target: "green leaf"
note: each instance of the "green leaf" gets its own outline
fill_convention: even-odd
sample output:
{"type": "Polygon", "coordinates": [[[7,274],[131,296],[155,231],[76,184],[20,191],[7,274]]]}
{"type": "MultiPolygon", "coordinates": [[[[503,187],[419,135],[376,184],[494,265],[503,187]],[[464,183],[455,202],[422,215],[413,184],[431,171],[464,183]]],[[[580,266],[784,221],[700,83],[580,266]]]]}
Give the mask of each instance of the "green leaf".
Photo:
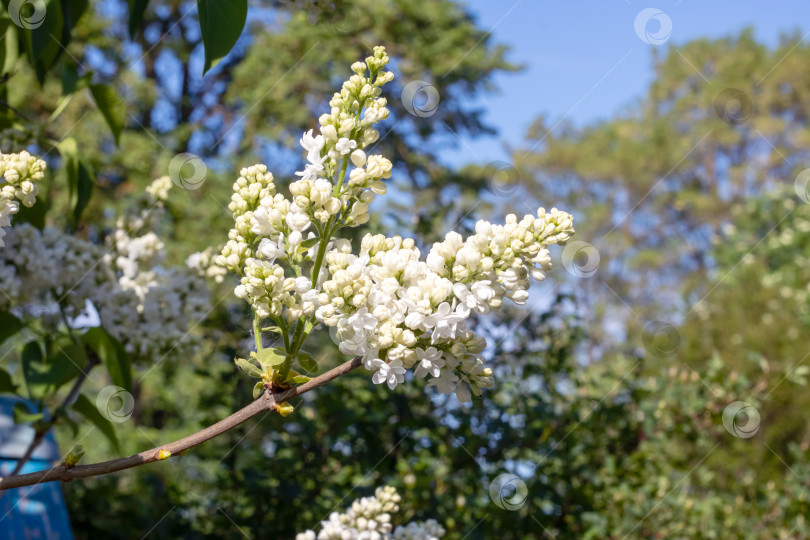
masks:
{"type": "Polygon", "coordinates": [[[80,79],[78,73],[77,66],[72,63],[66,63],[63,68],[62,81],[62,96],[67,96],[73,93],[80,88],[80,80],[85,80],[84,78],[80,79]]]}
{"type": "Polygon", "coordinates": [[[92,175],[89,169],[83,161],[79,161],[78,167],[77,186],[77,195],[73,215],[73,220],[74,228],[77,226],[83,212],[89,203],[94,185],[92,175]]]}
{"type": "Polygon", "coordinates": [[[68,185],[68,200],[72,205],[77,189],[79,172],[78,174],[79,162],[78,145],[73,137],[69,137],[64,139],[57,144],[57,148],[62,158],[68,185]]]}
{"type": "Polygon", "coordinates": [[[9,19],[0,19],[0,32],[2,36],[0,39],[0,75],[11,73],[19,56],[17,26],[9,19]]]}
{"type": "Polygon", "coordinates": [[[49,360],[45,370],[41,375],[41,382],[52,386],[56,390],[82,373],[82,371],[87,364],[87,357],[83,346],[74,343],[70,343],[57,349],[49,360]]]}
{"type": "Polygon", "coordinates": [[[25,403],[21,402],[17,402],[14,406],[13,411],[14,422],[17,424],[22,424],[40,421],[43,417],[43,413],[40,412],[36,413],[31,411],[25,403]]]}
{"type": "Polygon", "coordinates": [[[256,353],[256,357],[260,364],[265,368],[276,366],[282,364],[286,358],[286,354],[282,352],[280,354],[280,349],[270,348],[266,348],[256,353]]]}
{"type": "Polygon", "coordinates": [[[260,382],[257,382],[253,389],[253,398],[255,399],[257,398],[263,393],[264,389],[264,382],[262,381],[258,381],[260,382]]]}
{"type": "Polygon", "coordinates": [[[66,35],[63,39],[66,45],[70,38],[70,31],[76,24],[86,11],[88,6],[88,0],[72,0],[69,2],[65,2],[65,19],[66,23],[65,28],[67,36],[66,35]]]}
{"type": "Polygon", "coordinates": [[[81,340],[97,354],[99,358],[105,365],[114,384],[130,391],[132,387],[132,369],[130,359],[121,343],[102,328],[96,327],[88,330],[85,334],[81,336],[81,340]]]}
{"type": "Polygon", "coordinates": [[[143,24],[144,14],[150,0],[128,0],[129,8],[129,33],[131,38],[134,38],[137,32],[143,24]]]}
{"type": "Polygon", "coordinates": [[[32,207],[27,207],[21,204],[18,212],[14,217],[14,223],[27,223],[40,230],[44,228],[45,222],[45,218],[47,210],[47,206],[44,200],[38,198],[32,207]]]}
{"type": "Polygon", "coordinates": [[[250,362],[244,359],[236,358],[235,361],[236,365],[243,371],[250,376],[255,377],[261,378],[263,374],[261,370],[256,366],[250,362]]]}
{"type": "Polygon", "coordinates": [[[63,14],[60,0],[44,0],[44,10],[38,10],[29,17],[29,25],[37,27],[23,30],[30,63],[34,66],[37,78],[40,84],[44,84],[46,74],[62,53],[62,48],[65,44],[61,42],[65,20],[63,14]]]}
{"type": "Polygon", "coordinates": [[[29,396],[33,399],[41,397],[45,391],[47,386],[40,381],[41,373],[42,355],[42,351],[38,342],[32,341],[25,344],[22,351],[21,358],[23,375],[29,396]]]}
{"type": "Polygon", "coordinates": [[[112,444],[116,451],[120,453],[120,446],[115,432],[114,425],[106,417],[101,414],[94,404],[85,395],[80,394],[75,402],[72,406],[72,409],[81,414],[102,431],[102,432],[112,444]]]}
{"type": "Polygon", "coordinates": [[[311,248],[319,243],[321,239],[317,237],[313,238],[312,238],[305,240],[300,244],[302,248],[307,250],[311,248]]]}
{"type": "Polygon", "coordinates": [[[9,373],[4,370],[5,369],[0,369],[0,393],[16,393],[16,386],[13,382],[12,378],[9,373]]]}
{"type": "Polygon", "coordinates": [[[224,57],[229,53],[241,34],[246,21],[248,4],[246,0],[198,0],[197,2],[201,33],[205,51],[205,58],[203,74],[212,68],[224,57]]]}
{"type": "Polygon", "coordinates": [[[15,316],[8,312],[0,311],[0,345],[7,339],[15,334],[24,327],[23,322],[15,316]]]}
{"type": "Polygon", "coordinates": [[[318,370],[318,365],[316,361],[312,355],[303,351],[299,351],[297,356],[298,362],[303,370],[309,373],[316,373],[318,370]]]}
{"type": "Polygon", "coordinates": [[[303,384],[308,381],[312,381],[312,377],[307,377],[306,375],[302,375],[294,371],[290,370],[290,372],[287,376],[287,380],[283,382],[290,382],[294,384],[303,384]]]}
{"type": "Polygon", "coordinates": [[[111,130],[113,134],[116,144],[118,144],[121,133],[125,124],[126,111],[125,104],[120,96],[112,86],[105,84],[90,84],[90,90],[93,98],[111,130]]]}
{"type": "Polygon", "coordinates": [[[59,388],[79,375],[88,361],[83,347],[68,341],[64,345],[56,347],[52,355],[45,362],[40,345],[32,340],[25,345],[22,352],[22,369],[29,395],[33,398],[41,398],[46,392],[59,388]]]}
{"type": "Polygon", "coordinates": [[[278,334],[282,334],[282,329],[278,326],[269,326],[261,328],[262,331],[275,333],[278,334]]]}

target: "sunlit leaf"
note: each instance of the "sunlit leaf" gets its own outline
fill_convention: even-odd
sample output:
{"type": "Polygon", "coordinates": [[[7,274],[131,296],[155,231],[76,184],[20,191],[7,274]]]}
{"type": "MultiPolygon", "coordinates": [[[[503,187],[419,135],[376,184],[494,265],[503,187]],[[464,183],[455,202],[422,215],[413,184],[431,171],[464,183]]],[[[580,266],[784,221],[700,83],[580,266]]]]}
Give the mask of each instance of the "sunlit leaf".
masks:
{"type": "Polygon", "coordinates": [[[205,52],[205,58],[203,74],[215,66],[229,53],[241,34],[245,24],[247,15],[247,0],[198,0],[197,4],[201,31],[205,52]]]}

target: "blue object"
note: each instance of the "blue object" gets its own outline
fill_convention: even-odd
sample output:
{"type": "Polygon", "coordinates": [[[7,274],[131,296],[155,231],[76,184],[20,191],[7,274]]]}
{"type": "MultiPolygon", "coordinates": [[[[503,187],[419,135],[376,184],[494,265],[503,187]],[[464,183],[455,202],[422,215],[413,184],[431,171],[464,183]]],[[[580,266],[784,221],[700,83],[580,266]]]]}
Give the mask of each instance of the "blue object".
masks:
{"type": "MultiPolygon", "coordinates": [[[[52,540],[72,540],[73,538],[60,482],[49,482],[0,492],[0,540],[52,540]]],[[[24,400],[4,397],[0,397],[0,477],[10,474],[34,437],[34,429],[27,425],[16,425],[13,420],[13,409],[15,404],[24,400]]],[[[49,433],[44,439],[20,472],[27,473],[47,469],[60,460],[59,452],[53,435],[49,433]]]]}

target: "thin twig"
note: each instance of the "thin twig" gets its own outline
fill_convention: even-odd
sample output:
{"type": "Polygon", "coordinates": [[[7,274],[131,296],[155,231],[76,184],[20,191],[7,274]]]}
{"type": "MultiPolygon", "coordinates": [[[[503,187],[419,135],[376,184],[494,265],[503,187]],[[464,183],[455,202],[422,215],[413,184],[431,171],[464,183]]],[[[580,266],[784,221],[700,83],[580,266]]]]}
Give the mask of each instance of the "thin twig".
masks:
{"type": "Polygon", "coordinates": [[[309,381],[278,394],[265,393],[246,407],[216,423],[182,439],[127,457],[94,464],[67,467],[63,464],[44,471],[0,478],[0,490],[15,488],[53,481],[70,481],[77,478],[98,476],[131,468],[167,458],[180,453],[232,429],[262,412],[276,409],[276,403],[281,403],[323,385],[360,366],[362,362],[360,356],[355,358],[309,381]]]}

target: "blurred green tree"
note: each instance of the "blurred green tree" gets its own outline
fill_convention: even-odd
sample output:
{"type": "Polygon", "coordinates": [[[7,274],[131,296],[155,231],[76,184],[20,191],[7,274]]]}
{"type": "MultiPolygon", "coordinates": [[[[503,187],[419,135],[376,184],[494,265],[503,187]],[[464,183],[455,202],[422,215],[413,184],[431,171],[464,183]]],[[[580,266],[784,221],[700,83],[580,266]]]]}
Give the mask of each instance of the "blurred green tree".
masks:
{"type": "Polygon", "coordinates": [[[711,239],[723,224],[731,223],[733,205],[784,184],[791,184],[810,156],[807,113],[810,103],[806,70],[800,68],[810,59],[810,47],[798,34],[784,35],[778,47],[770,48],[756,41],[750,29],[739,35],[720,39],[698,39],[678,47],[672,46],[654,58],[655,77],[645,96],[614,117],[579,129],[540,117],[531,128],[525,148],[515,150],[512,157],[523,181],[522,188],[540,198],[563,200],[582,214],[579,238],[592,244],[600,255],[601,264],[590,290],[592,298],[607,299],[615,307],[596,311],[601,321],[623,318],[636,336],[647,321],[684,313],[705,291],[708,273],[713,267],[711,239]],[[678,299],[685,283],[694,289],[684,302],[678,299]],[[616,295],[632,308],[635,319],[616,299],[616,295]]]}
{"type": "MultiPolygon", "coordinates": [[[[657,78],[647,98],[629,114],[581,131],[568,128],[551,134],[539,122],[530,143],[538,147],[514,159],[529,194],[566,200],[583,215],[580,236],[601,250],[610,285],[647,319],[676,298],[691,306],[702,294],[711,293],[677,331],[682,343],[671,360],[630,341],[618,351],[607,346],[609,333],[582,329],[593,305],[570,295],[547,293],[549,307],[532,311],[506,310],[485,325],[499,384],[469,408],[426,394],[418,384],[402,386],[392,393],[351,375],[306,396],[292,417],[266,416],[210,442],[179,460],[65,485],[77,537],[153,535],[178,537],[293,536],[357,495],[389,482],[401,489],[407,519],[434,517],[446,524],[450,538],[806,538],[808,478],[806,433],[796,418],[777,419],[779,408],[801,406],[803,389],[787,386],[803,380],[795,334],[806,327],[806,303],[798,302],[766,324],[761,308],[807,289],[804,274],[804,210],[785,221],[771,252],[732,279],[724,277],[772,225],[786,198],[734,212],[734,206],[797,172],[779,153],[802,161],[808,146],[803,62],[810,50],[794,39],[771,51],[745,34],[737,38],[689,43],[679,51],[702,69],[698,75],[672,51],[656,64],[657,78]],[[768,438],[734,438],[721,418],[728,402],[743,398],[761,411],[768,438]],[[526,485],[526,500],[490,486],[503,473],[526,485]],[[767,439],[790,468],[760,464],[767,439]],[[722,225],[734,221],[729,247],[710,242],[722,225]],[[764,340],[762,323],[785,329],[785,340],[764,340]],[[726,89],[743,89],[734,107],[726,89]],[[740,301],[739,287],[759,291],[740,301]],[[667,285],[668,297],[656,296],[661,283],[667,285]],[[642,277],[651,287],[635,289],[642,277]]],[[[491,166],[449,171],[429,149],[460,134],[487,132],[469,98],[491,89],[491,74],[515,68],[463,7],[449,1],[265,2],[249,13],[247,32],[231,53],[201,79],[205,59],[193,2],[149,2],[141,30],[131,35],[123,1],[92,2],[62,57],[65,79],[46,78],[43,91],[31,100],[36,69],[21,69],[9,91],[9,103],[35,127],[58,110],[65,80],[89,72],[124,96],[126,119],[118,151],[102,116],[86,94],[73,99],[47,127],[53,137],[73,136],[95,173],[99,189],[77,227],[83,236],[104,235],[108,208],[123,205],[123,196],[166,172],[173,157],[188,151],[206,159],[208,175],[202,186],[168,200],[170,248],[176,258],[223,240],[229,218],[216,201],[227,201],[233,168],[263,159],[291,175],[290,148],[312,119],[304,111],[324,103],[341,67],[376,43],[386,43],[403,79],[390,101],[395,125],[381,142],[381,152],[406,165],[386,222],[372,222],[370,228],[397,227],[415,214],[421,242],[431,241],[439,223],[463,217],[493,181],[491,166]],[[432,115],[408,111],[426,104],[399,99],[408,82],[426,81],[442,100],[432,115]]],[[[246,347],[245,312],[228,301],[230,284],[217,291],[220,302],[201,329],[205,337],[200,354],[136,374],[133,390],[137,405],[132,421],[116,426],[124,452],[133,452],[213,423],[250,400],[252,382],[237,374],[230,360],[246,347]]],[[[90,462],[113,456],[101,435],[93,432],[84,443],[90,462]]],[[[39,135],[24,126],[4,133],[16,145],[35,143],[39,135]]],[[[326,365],[339,354],[326,339],[315,355],[326,365]]],[[[108,384],[106,374],[95,372],[87,383],[93,389],[108,384]]],[[[70,209],[57,191],[53,207],[70,209]]],[[[59,439],[73,440],[66,427],[59,439]]]]}

